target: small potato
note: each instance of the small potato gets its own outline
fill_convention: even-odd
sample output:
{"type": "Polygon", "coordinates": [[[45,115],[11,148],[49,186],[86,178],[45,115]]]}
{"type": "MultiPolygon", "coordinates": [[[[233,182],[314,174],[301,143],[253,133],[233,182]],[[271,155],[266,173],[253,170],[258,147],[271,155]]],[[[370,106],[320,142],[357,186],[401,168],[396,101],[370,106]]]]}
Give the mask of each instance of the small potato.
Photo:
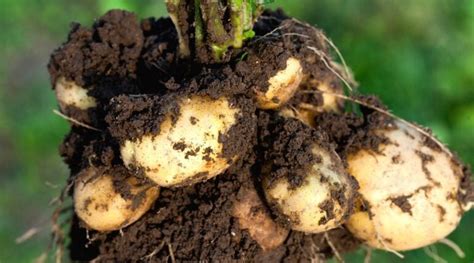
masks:
{"type": "Polygon", "coordinates": [[[462,169],[446,152],[429,146],[425,141],[425,136],[415,129],[399,121],[395,121],[395,127],[378,130],[377,133],[388,138],[390,142],[379,146],[379,152],[368,150],[362,150],[348,156],[349,173],[355,177],[360,186],[360,193],[365,204],[365,210],[357,212],[351,216],[347,223],[347,228],[357,237],[370,246],[377,248],[397,251],[415,249],[429,245],[445,237],[455,229],[459,222],[463,211],[457,199],[460,186],[460,180],[463,174],[462,169]]]}
{"type": "Polygon", "coordinates": [[[96,107],[96,99],[88,95],[88,91],[82,87],[78,86],[77,84],[72,81],[67,81],[64,77],[60,77],[56,82],[55,89],[56,94],[61,110],[65,111],[67,106],[74,107],[81,110],[85,110],[96,107]]]}
{"type": "Polygon", "coordinates": [[[316,80],[310,80],[309,85],[318,91],[322,92],[323,101],[322,105],[317,108],[323,112],[327,112],[331,111],[335,112],[339,112],[343,111],[344,107],[344,100],[333,94],[343,95],[343,91],[342,87],[338,86],[339,87],[333,87],[331,83],[325,82],[320,82],[316,80]]]}
{"type": "Polygon", "coordinates": [[[100,170],[96,168],[87,168],[80,173],[75,181],[74,196],[74,205],[77,216],[90,228],[101,232],[118,230],[127,226],[133,223],[141,217],[148,210],[159,195],[159,187],[140,183],[135,177],[131,176],[124,182],[129,190],[129,198],[125,199],[116,189],[113,182],[114,175],[107,173],[101,174],[100,170]]]}
{"type": "Polygon", "coordinates": [[[291,187],[287,178],[280,178],[269,185],[267,180],[263,180],[263,188],[268,202],[281,214],[288,219],[291,229],[309,233],[320,233],[337,227],[344,223],[350,211],[355,192],[353,183],[348,175],[345,173],[343,164],[337,154],[332,151],[315,144],[312,149],[312,153],[320,159],[311,166],[305,179],[301,186],[295,188],[291,187]]]}
{"type": "Polygon", "coordinates": [[[325,112],[342,112],[344,109],[344,103],[343,99],[339,98],[335,94],[343,95],[343,90],[341,86],[335,86],[331,83],[333,78],[328,78],[328,79],[320,81],[313,79],[304,79],[298,92],[307,93],[307,96],[322,96],[322,105],[313,105],[302,100],[299,104],[292,105],[287,107],[283,107],[280,112],[281,116],[298,119],[305,124],[311,127],[315,126],[314,118],[320,113],[325,112]],[[308,93],[313,91],[317,92],[313,94],[308,93]]]}
{"type": "Polygon", "coordinates": [[[278,71],[276,75],[272,77],[268,81],[270,85],[265,93],[256,91],[256,96],[258,107],[262,109],[275,109],[280,107],[286,103],[291,98],[298,88],[303,78],[303,69],[301,64],[299,60],[291,56],[287,61],[287,65],[285,69],[278,71]]]}
{"type": "Polygon", "coordinates": [[[282,227],[273,221],[257,193],[255,189],[245,188],[240,190],[238,198],[234,204],[232,212],[234,217],[237,218],[241,229],[247,229],[251,237],[261,246],[263,250],[269,251],[278,247],[285,241],[289,233],[289,230],[282,227]]]}
{"type": "Polygon", "coordinates": [[[209,179],[225,171],[239,156],[234,156],[230,160],[222,155],[223,151],[223,144],[220,140],[220,136],[225,135],[237,121],[240,109],[230,105],[228,99],[222,98],[215,100],[208,97],[195,96],[182,99],[180,103],[180,113],[174,124],[170,113],[160,125],[160,133],[147,135],[135,141],[126,140],[121,147],[121,157],[126,165],[141,168],[150,179],[159,185],[166,187],[186,185],[209,179]]]}

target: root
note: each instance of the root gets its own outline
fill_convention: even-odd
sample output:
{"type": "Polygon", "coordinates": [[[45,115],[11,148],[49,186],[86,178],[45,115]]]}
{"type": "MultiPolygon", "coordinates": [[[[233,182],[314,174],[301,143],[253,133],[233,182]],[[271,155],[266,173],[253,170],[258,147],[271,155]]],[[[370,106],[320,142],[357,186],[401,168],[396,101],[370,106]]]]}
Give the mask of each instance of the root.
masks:
{"type": "Polygon", "coordinates": [[[344,263],[344,260],[339,252],[335,246],[330,239],[328,234],[326,231],[324,234],[324,237],[326,241],[330,247],[332,251],[333,251],[335,256],[338,261],[344,263]]]}
{"type": "Polygon", "coordinates": [[[334,74],[346,85],[350,92],[351,92],[354,90],[350,84],[349,85],[349,81],[344,78],[339,72],[330,65],[331,61],[325,58],[324,53],[317,49],[317,48],[310,46],[305,47],[309,49],[312,51],[320,57],[326,67],[334,74]]]}
{"type": "MultiPolygon", "coordinates": [[[[335,44],[325,35],[309,24],[301,21],[295,18],[292,18],[292,21],[299,24],[309,28],[312,28],[318,38],[322,38],[336,53],[342,64],[343,70],[343,78],[339,73],[335,73],[333,70],[337,72],[340,71],[335,69],[333,64],[333,67],[327,67],[334,73],[346,84],[350,91],[353,91],[353,86],[357,86],[357,82],[354,80],[353,75],[346,62],[342,54],[335,44]],[[351,85],[347,85],[350,83],[351,85]]],[[[313,51],[321,57],[325,63],[327,62],[320,56],[320,51],[313,47],[306,47],[313,51]]],[[[332,63],[326,63],[331,65],[332,63]]]]}
{"type": "Polygon", "coordinates": [[[256,38],[251,42],[256,43],[260,41],[268,38],[273,35],[278,31],[288,26],[286,25],[283,25],[279,26],[275,28],[269,32],[262,36],[256,38]]]}
{"type": "MultiPolygon", "coordinates": [[[[377,241],[382,245],[383,249],[397,256],[402,259],[404,259],[404,255],[397,251],[388,247],[383,239],[380,235],[377,229],[377,222],[373,221],[375,220],[370,220],[374,229],[377,241]]],[[[369,215],[372,214],[372,213],[369,208],[368,214],[369,212],[369,215]]]]}
{"type": "Polygon", "coordinates": [[[173,250],[172,245],[168,242],[165,243],[167,244],[171,259],[171,261],[172,263],[176,263],[176,261],[173,250]]]}
{"type": "Polygon", "coordinates": [[[81,122],[75,119],[64,114],[57,110],[53,110],[53,114],[54,113],[59,116],[66,120],[67,120],[79,126],[92,130],[100,132],[102,132],[102,130],[98,129],[87,124],[81,122]]]}
{"type": "Polygon", "coordinates": [[[376,229],[375,222],[374,224],[374,228],[376,236],[378,242],[382,245],[383,249],[399,257],[399,258],[404,259],[404,255],[397,251],[388,247],[381,237],[376,229]]]}
{"type": "Polygon", "coordinates": [[[350,97],[340,94],[329,92],[327,92],[316,90],[312,91],[302,91],[310,93],[314,92],[317,93],[322,93],[332,95],[339,98],[350,101],[371,109],[388,116],[392,118],[400,121],[410,127],[416,130],[428,138],[432,140],[451,158],[453,157],[452,153],[446,148],[447,147],[431,134],[418,126],[407,121],[393,114],[388,111],[374,105],[368,103],[356,98],[350,97]]]}
{"type": "Polygon", "coordinates": [[[41,228],[36,227],[32,227],[23,233],[22,235],[15,239],[15,243],[18,244],[20,244],[30,239],[34,236],[40,232],[41,228]]]}
{"type": "Polygon", "coordinates": [[[372,250],[373,252],[372,248],[368,247],[365,247],[366,253],[365,257],[364,258],[364,263],[371,263],[372,255],[372,250]]]}
{"type": "MultiPolygon", "coordinates": [[[[311,242],[309,254],[310,262],[313,263],[320,263],[325,262],[321,259],[322,257],[321,253],[319,253],[320,249],[316,244],[315,245],[314,239],[311,239],[311,242]]],[[[301,247],[305,252],[309,252],[307,251],[301,247]]]]}
{"type": "Polygon", "coordinates": [[[426,255],[434,260],[434,262],[439,263],[448,263],[446,260],[439,256],[438,252],[437,251],[436,247],[432,246],[427,246],[429,247],[424,247],[423,249],[426,255]]]}
{"type": "Polygon", "coordinates": [[[165,241],[162,241],[158,247],[154,249],[151,253],[141,258],[143,260],[151,262],[153,257],[159,252],[162,250],[165,244],[165,241]]]}
{"type": "Polygon", "coordinates": [[[46,262],[48,253],[47,252],[43,252],[42,254],[32,261],[35,263],[42,263],[46,262]]]}
{"type": "Polygon", "coordinates": [[[456,253],[459,258],[465,258],[465,254],[463,250],[455,243],[452,241],[448,239],[445,238],[440,240],[437,242],[445,245],[449,247],[456,253]]]}
{"type": "Polygon", "coordinates": [[[463,206],[463,210],[466,212],[474,208],[474,202],[469,202],[467,203],[463,206]]]}

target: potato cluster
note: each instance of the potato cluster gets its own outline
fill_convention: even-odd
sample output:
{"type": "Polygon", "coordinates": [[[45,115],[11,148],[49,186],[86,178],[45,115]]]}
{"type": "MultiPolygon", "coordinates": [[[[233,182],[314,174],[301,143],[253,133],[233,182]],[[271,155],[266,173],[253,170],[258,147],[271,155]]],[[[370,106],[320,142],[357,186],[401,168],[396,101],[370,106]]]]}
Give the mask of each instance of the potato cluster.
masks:
{"type": "MultiPolygon", "coordinates": [[[[258,157],[255,166],[255,185],[242,187],[230,213],[236,218],[241,229],[246,230],[263,250],[272,250],[284,243],[290,232],[321,233],[344,226],[357,238],[373,248],[401,251],[423,247],[444,238],[457,227],[466,206],[459,198],[467,190],[460,187],[465,176],[462,165],[453,158],[452,154],[416,126],[387,116],[377,125],[361,126],[344,140],[332,141],[332,135],[318,124],[318,116],[330,113],[337,117],[345,115],[342,85],[333,71],[325,68],[318,55],[295,49],[283,50],[279,63],[268,64],[256,59],[257,64],[272,70],[263,80],[259,72],[237,75],[235,84],[232,79],[219,78],[223,72],[210,67],[178,83],[168,82],[180,86],[158,94],[142,94],[122,93],[107,97],[95,97],[97,87],[90,85],[86,88],[64,76],[57,77],[54,86],[60,109],[65,113],[75,110],[85,117],[77,120],[73,125],[88,124],[88,114],[102,115],[100,132],[111,141],[111,158],[83,156],[80,168],[74,175],[74,205],[76,214],[88,228],[102,232],[119,230],[134,223],[150,209],[159,196],[160,188],[184,187],[209,180],[226,172],[252,152],[258,157]],[[231,81],[233,90],[224,89],[218,84],[231,81]],[[94,165],[93,157],[100,159],[100,165],[94,165]],[[357,138],[361,144],[351,143],[357,138]]],[[[362,119],[368,123],[368,114],[363,111],[362,119]]],[[[88,146],[84,146],[84,155],[90,152],[88,146]]]]}

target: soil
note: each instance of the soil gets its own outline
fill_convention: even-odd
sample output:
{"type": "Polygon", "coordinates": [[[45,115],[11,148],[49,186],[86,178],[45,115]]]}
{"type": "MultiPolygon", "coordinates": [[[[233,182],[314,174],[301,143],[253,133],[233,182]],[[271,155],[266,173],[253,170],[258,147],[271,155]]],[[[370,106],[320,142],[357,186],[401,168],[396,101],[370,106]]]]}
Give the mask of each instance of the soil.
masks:
{"type": "MultiPolygon", "coordinates": [[[[296,57],[302,64],[306,79],[319,80],[329,84],[333,90],[342,91],[342,84],[322,60],[332,60],[323,32],[288,17],[281,11],[265,11],[255,25],[256,36],[241,49],[229,51],[225,63],[219,64],[201,59],[201,63],[180,57],[177,53],[178,42],[177,33],[170,18],[138,20],[134,13],[113,9],[97,20],[90,29],[73,23],[67,41],[52,54],[48,67],[53,87],[58,78],[63,77],[87,89],[89,95],[97,100],[97,108],[87,110],[69,109],[63,113],[74,119],[85,120],[99,131],[91,130],[71,123],[71,129],[60,147],[61,155],[71,171],[70,182],[82,170],[88,167],[109,167],[126,174],[119,152],[120,145],[125,139],[138,140],[142,135],[158,133],[165,115],[179,116],[179,98],[197,94],[214,98],[227,97],[232,106],[242,109],[238,121],[227,133],[220,136],[224,156],[230,158],[239,153],[244,156],[221,175],[204,182],[177,188],[161,188],[160,196],[150,210],[136,222],[119,231],[100,233],[85,227],[75,215],[72,220],[69,249],[71,259],[75,261],[115,262],[216,261],[287,262],[308,262],[312,260],[323,260],[359,248],[359,242],[343,227],[319,234],[306,234],[292,230],[283,244],[274,250],[265,251],[252,239],[247,231],[240,229],[238,220],[232,216],[232,207],[241,189],[255,188],[263,201],[260,178],[261,169],[269,169],[277,177],[292,171],[292,186],[296,187],[304,180],[304,170],[319,159],[311,153],[311,142],[317,141],[325,147],[333,149],[344,159],[351,152],[361,148],[375,149],[387,140],[372,133],[374,127],[386,127],[392,121],[384,115],[366,108],[361,108],[361,114],[349,113],[321,113],[315,117],[316,128],[312,129],[295,120],[286,120],[285,125],[275,125],[282,120],[275,112],[256,110],[255,91],[264,91],[269,87],[268,79],[284,68],[289,57],[296,57]],[[266,159],[276,160],[274,167],[265,168],[262,162],[266,159]]],[[[296,94],[289,104],[296,105],[303,102],[321,106],[322,96],[318,93],[296,94]]],[[[116,189],[125,199],[130,194],[116,182],[116,189]]],[[[373,97],[366,97],[366,101],[378,103],[373,97]]],[[[183,145],[174,145],[177,151],[183,150],[183,145]]],[[[183,19],[183,28],[190,28],[183,19]]],[[[272,209],[266,205],[268,215],[272,209]]],[[[467,201],[474,197],[463,196],[467,201]]],[[[304,89],[312,89],[310,83],[304,89]]],[[[190,124],[200,120],[191,119],[190,124]]]]}

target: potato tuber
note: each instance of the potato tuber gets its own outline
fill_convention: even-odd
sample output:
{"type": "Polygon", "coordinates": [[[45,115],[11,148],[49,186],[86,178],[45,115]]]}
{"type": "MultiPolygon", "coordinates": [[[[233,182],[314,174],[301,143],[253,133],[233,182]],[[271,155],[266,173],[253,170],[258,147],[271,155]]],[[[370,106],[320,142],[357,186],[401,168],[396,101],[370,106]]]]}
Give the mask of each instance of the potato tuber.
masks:
{"type": "Polygon", "coordinates": [[[280,246],[285,240],[289,234],[289,230],[282,227],[272,220],[269,213],[254,188],[242,188],[239,192],[237,200],[234,204],[232,212],[233,216],[237,218],[241,229],[247,229],[251,237],[265,250],[271,250],[280,246]]]}
{"type": "Polygon", "coordinates": [[[431,140],[415,129],[399,121],[394,121],[394,127],[377,130],[377,135],[387,137],[389,142],[379,146],[378,151],[364,149],[348,156],[349,171],[359,182],[361,194],[365,208],[352,215],[347,223],[348,229],[356,236],[372,247],[390,250],[407,250],[414,249],[429,245],[443,238],[455,229],[459,222],[463,213],[461,206],[457,199],[460,188],[460,183],[463,173],[461,166],[447,153],[436,145],[433,146],[431,140]]]}
{"type": "Polygon", "coordinates": [[[123,161],[128,166],[142,168],[146,176],[159,185],[168,187],[190,184],[209,179],[225,171],[239,156],[232,156],[230,160],[223,155],[223,143],[219,137],[225,136],[229,130],[236,122],[240,111],[238,107],[232,107],[228,100],[223,97],[215,100],[208,97],[198,95],[183,99],[179,102],[180,114],[174,122],[170,113],[160,125],[160,133],[145,135],[135,141],[127,140],[122,145],[120,150],[123,161]]]}
{"type": "Polygon", "coordinates": [[[277,72],[275,76],[271,77],[269,80],[269,85],[267,91],[263,92],[257,91],[256,96],[258,107],[262,109],[275,109],[280,107],[286,103],[291,98],[298,88],[303,78],[303,69],[301,64],[298,59],[291,57],[286,61],[286,68],[277,72]]]}
{"type": "Polygon", "coordinates": [[[279,213],[286,217],[290,225],[291,229],[311,233],[320,233],[335,228],[344,223],[351,209],[353,196],[355,191],[351,180],[344,170],[342,162],[335,152],[314,144],[312,152],[318,160],[307,170],[307,174],[300,186],[292,186],[289,181],[289,178],[279,178],[269,184],[269,180],[263,180],[263,186],[267,200],[279,213]]]}
{"type": "Polygon", "coordinates": [[[73,194],[75,211],[78,217],[90,228],[99,231],[111,231],[120,229],[133,223],[141,217],[148,210],[159,195],[159,187],[141,182],[136,178],[131,176],[122,180],[123,187],[127,189],[127,199],[119,193],[114,185],[114,179],[113,169],[109,171],[104,172],[100,169],[91,167],[80,172],[75,180],[74,195],[73,194]]]}

